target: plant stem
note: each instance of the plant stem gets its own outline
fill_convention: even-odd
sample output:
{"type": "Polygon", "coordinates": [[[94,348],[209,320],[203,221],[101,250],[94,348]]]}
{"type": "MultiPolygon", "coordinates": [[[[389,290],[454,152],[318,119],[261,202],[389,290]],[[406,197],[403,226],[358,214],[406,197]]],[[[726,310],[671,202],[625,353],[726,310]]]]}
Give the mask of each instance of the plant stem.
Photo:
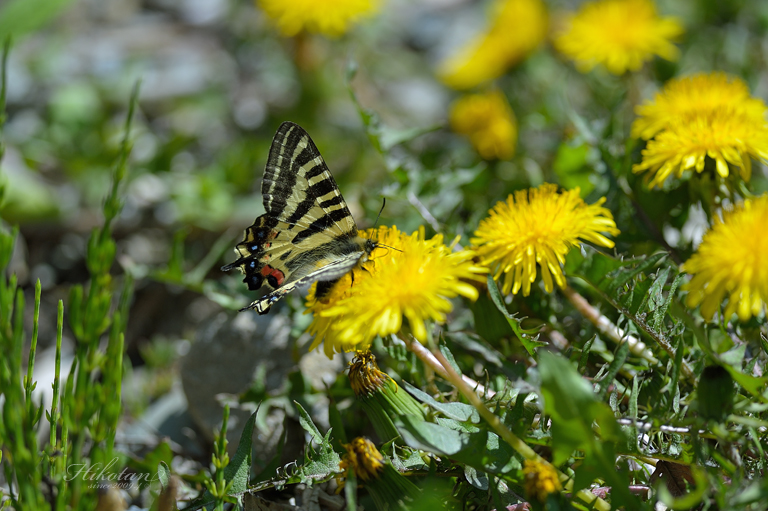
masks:
{"type": "MultiPolygon", "coordinates": [[[[446,379],[447,377],[442,365],[429,350],[418,341],[412,338],[403,339],[408,349],[418,357],[427,367],[446,379]]],[[[495,391],[486,388],[481,384],[466,375],[461,375],[462,379],[469,385],[488,398],[495,396],[495,391]]]]}
{"type": "MultiPolygon", "coordinates": [[[[592,323],[605,336],[617,344],[628,343],[633,354],[646,360],[653,365],[659,365],[660,363],[642,341],[636,337],[625,332],[610,321],[607,317],[603,315],[582,296],[570,287],[567,286],[561,290],[564,295],[581,314],[592,323]]],[[[666,340],[659,337],[644,323],[638,322],[631,318],[633,322],[650,336],[673,360],[675,356],[675,350],[666,340]]],[[[683,359],[680,371],[691,381],[695,381],[695,375],[689,365],[683,359]]]]}
{"type": "MultiPolygon", "coordinates": [[[[547,465],[557,472],[561,483],[566,491],[572,491],[573,481],[570,477],[558,470],[540,456],[523,441],[508,429],[495,414],[488,409],[481,399],[455,370],[439,351],[435,351],[433,355],[440,363],[447,380],[454,385],[469,402],[476,408],[479,413],[502,439],[525,459],[534,461],[547,465]]],[[[580,490],[574,495],[593,509],[600,511],[608,511],[612,508],[608,502],[585,490],[580,490]]]]}

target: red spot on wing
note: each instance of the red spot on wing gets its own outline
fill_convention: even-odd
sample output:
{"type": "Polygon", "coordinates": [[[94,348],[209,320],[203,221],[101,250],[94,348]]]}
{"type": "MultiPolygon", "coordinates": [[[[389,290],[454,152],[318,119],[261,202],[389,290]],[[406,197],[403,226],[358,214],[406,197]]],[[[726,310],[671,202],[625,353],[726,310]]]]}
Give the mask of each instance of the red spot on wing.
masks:
{"type": "Polygon", "coordinates": [[[285,277],[283,272],[277,269],[273,269],[271,273],[271,275],[272,275],[276,278],[278,285],[282,285],[283,281],[284,281],[285,277]]]}
{"type": "Polygon", "coordinates": [[[285,279],[285,276],[283,272],[268,265],[264,265],[260,271],[261,275],[265,277],[270,276],[270,275],[274,277],[278,285],[281,286],[285,279]]]}

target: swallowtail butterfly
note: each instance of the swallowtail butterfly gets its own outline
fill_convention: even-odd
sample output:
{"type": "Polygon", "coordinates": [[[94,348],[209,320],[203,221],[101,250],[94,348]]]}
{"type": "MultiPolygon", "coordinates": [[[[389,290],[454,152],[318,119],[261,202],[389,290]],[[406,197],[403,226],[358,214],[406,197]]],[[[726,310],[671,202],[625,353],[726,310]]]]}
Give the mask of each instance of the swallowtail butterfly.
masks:
{"type": "Polygon", "coordinates": [[[279,128],[272,142],[262,184],[262,191],[265,213],[246,229],[244,239],[236,246],[237,260],[223,267],[224,272],[238,267],[245,276],[244,281],[250,290],[257,290],[265,283],[272,288],[271,292],[241,310],[256,309],[259,314],[266,314],[274,303],[296,288],[304,288],[317,281],[316,296],[321,299],[341,277],[366,262],[377,245],[374,241],[360,237],[355,223],[333,177],[314,143],[304,129],[292,122],[284,122],[279,128]]]}

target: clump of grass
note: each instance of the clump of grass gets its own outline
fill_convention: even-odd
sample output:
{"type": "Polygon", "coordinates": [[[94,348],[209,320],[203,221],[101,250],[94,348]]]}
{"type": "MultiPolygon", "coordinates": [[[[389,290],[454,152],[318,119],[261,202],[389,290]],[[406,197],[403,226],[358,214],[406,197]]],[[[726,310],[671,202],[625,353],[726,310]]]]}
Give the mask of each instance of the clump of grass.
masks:
{"type": "MultiPolygon", "coordinates": [[[[0,443],[3,449],[2,465],[10,490],[6,497],[14,508],[32,510],[55,505],[57,509],[72,508],[94,509],[97,504],[97,486],[101,479],[114,480],[125,464],[124,456],[115,452],[115,436],[121,412],[121,384],[123,373],[124,338],[132,289],[130,275],[117,280],[112,274],[116,246],[112,234],[112,225],[122,209],[119,191],[127,170],[127,160],[131,150],[130,128],[138,96],[138,84],[133,91],[125,123],[122,145],[112,173],[112,185],[103,206],[104,223],[92,232],[87,247],[86,261],[90,279],[86,284],[72,286],[66,307],[62,300],[58,302],[55,372],[50,412],[33,394],[37,384],[33,379],[41,301],[41,283],[36,281],[32,333],[29,337],[23,327],[25,304],[24,293],[15,274],[7,274],[19,228],[0,225],[0,348],[0,390],[3,419],[0,423],[0,443]],[[70,368],[65,368],[66,382],[61,386],[61,348],[65,317],[76,341],[75,356],[70,368]],[[47,442],[37,443],[44,411],[50,431],[47,442]],[[25,360],[23,347],[28,341],[30,348],[25,360]]],[[[9,47],[4,47],[0,101],[0,125],[4,120],[6,66],[9,47]]],[[[0,157],[4,149],[0,143],[0,157]]]]}

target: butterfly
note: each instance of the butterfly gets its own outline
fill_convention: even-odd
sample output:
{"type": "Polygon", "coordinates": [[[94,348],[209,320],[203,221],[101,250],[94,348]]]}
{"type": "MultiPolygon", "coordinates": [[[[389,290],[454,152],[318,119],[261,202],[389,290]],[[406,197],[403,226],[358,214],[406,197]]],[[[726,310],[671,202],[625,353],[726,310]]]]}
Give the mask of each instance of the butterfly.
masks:
{"type": "Polygon", "coordinates": [[[265,283],[273,290],[241,310],[255,309],[260,314],[268,313],[272,305],[294,289],[304,288],[317,281],[315,296],[321,300],[341,277],[366,262],[377,245],[373,240],[362,238],[336,183],[315,144],[305,130],[293,122],[283,122],[273,138],[262,182],[263,203],[266,212],[246,229],[244,239],[234,249],[240,258],[222,268],[225,272],[238,267],[245,276],[244,281],[250,290],[258,290],[265,283]]]}

